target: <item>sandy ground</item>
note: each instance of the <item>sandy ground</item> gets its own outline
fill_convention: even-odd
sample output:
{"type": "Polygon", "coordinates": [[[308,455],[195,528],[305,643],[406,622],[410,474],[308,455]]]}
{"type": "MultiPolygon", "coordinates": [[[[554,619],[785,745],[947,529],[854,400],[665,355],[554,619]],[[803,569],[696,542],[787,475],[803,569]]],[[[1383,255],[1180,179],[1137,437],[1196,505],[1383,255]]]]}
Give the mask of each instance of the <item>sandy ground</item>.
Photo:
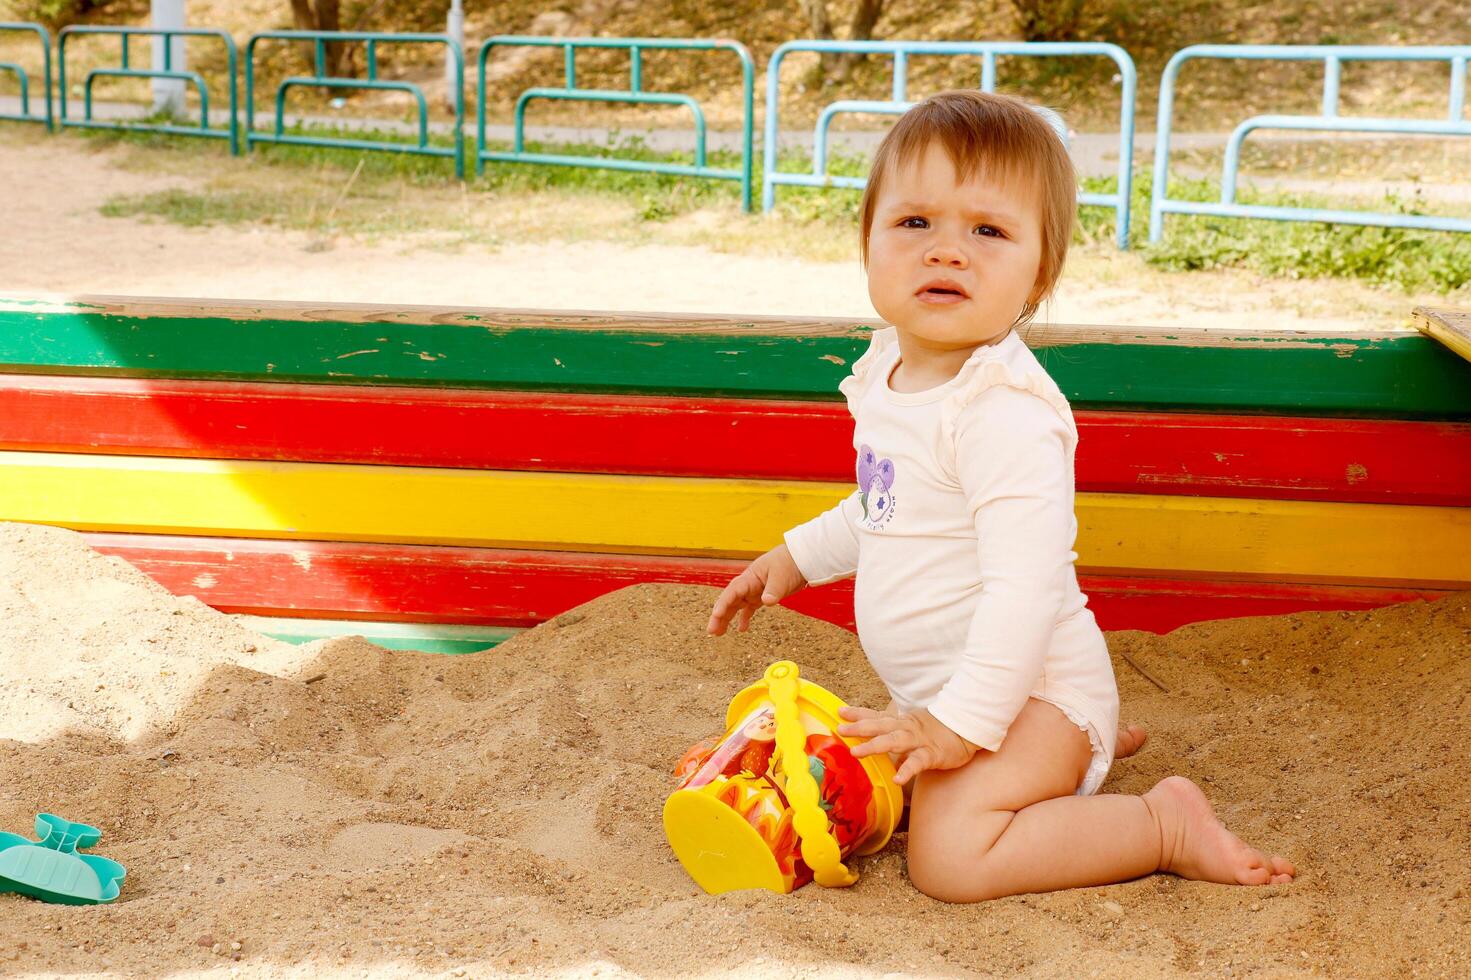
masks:
{"type": "Polygon", "coordinates": [[[1105,789],[1136,794],[1171,772],[1199,780],[1234,829],[1298,862],[1296,883],[1249,890],[1166,877],[958,908],[926,899],[905,880],[903,836],[860,865],[854,888],[705,897],[687,878],[664,844],[658,817],[676,758],[719,725],[727,700],[777,658],[798,659],[807,675],[858,703],[878,704],[883,692],[850,633],[782,609],[760,616],[749,635],[703,636],[712,588],[643,586],[610,594],[481,655],[390,654],[355,638],[290,648],[253,635],[192,599],[172,597],[128,566],[94,554],[70,531],[0,524],[0,829],[27,832],[38,810],[101,826],[100,852],[129,868],[121,899],[110,906],[71,908],[0,895],[0,974],[27,976],[233,974],[264,977],[561,975],[744,976],[1465,976],[1471,973],[1471,826],[1466,821],[1471,733],[1471,593],[1364,613],[1327,613],[1198,624],[1165,636],[1110,633],[1114,655],[1127,652],[1170,687],[1165,694],[1117,659],[1125,715],[1153,733],[1142,753],[1116,766],[1105,789]]]}
{"type": "MultiPolygon", "coordinates": [[[[146,174],[118,167],[121,152],[66,139],[23,139],[12,136],[0,143],[0,188],[4,188],[0,253],[0,290],[9,295],[26,292],[89,293],[603,310],[875,317],[857,261],[819,262],[676,245],[510,240],[494,251],[477,246],[448,251],[405,238],[371,244],[340,236],[326,250],[315,236],[258,225],[193,228],[136,218],[102,218],[97,209],[112,196],[203,186],[206,177],[146,174]]],[[[1234,273],[1160,274],[1132,257],[1105,250],[1072,259],[1056,296],[1038,319],[1061,323],[1211,326],[1238,330],[1256,325],[1330,329],[1351,325],[1401,323],[1420,299],[1381,293],[1350,282],[1304,285],[1234,273]]]]}

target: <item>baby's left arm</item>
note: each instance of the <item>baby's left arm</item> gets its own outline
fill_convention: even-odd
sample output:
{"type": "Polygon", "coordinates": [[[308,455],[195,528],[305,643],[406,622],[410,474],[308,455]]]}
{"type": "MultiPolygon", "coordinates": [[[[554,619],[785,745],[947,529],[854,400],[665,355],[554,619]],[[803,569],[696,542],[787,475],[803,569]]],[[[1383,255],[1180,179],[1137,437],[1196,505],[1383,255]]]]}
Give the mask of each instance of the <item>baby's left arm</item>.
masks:
{"type": "Polygon", "coordinates": [[[978,749],[997,750],[1039,678],[1065,594],[1075,534],[1071,478],[1071,432],[1059,413],[1040,398],[1014,388],[997,386],[980,393],[959,416],[956,433],[956,470],[976,528],[981,589],[959,667],[928,708],[895,717],[860,708],[845,712],[840,734],[869,738],[854,754],[865,755],[884,750],[903,755],[898,783],[926,769],[949,769],[966,764],[978,749]]]}
{"type": "Polygon", "coordinates": [[[956,471],[976,527],[981,590],[958,669],[929,706],[930,714],[960,736],[983,749],[996,751],[1041,675],[1073,563],[1075,530],[1071,461],[1072,433],[1062,416],[1043,399],[1014,387],[996,386],[979,393],[960,415],[956,427],[956,471]]]}
{"type": "Polygon", "coordinates": [[[978,747],[964,739],[923,709],[901,714],[890,714],[856,706],[845,706],[839,709],[840,715],[847,723],[839,725],[837,734],[866,738],[865,742],[853,749],[854,758],[859,758],[880,753],[892,753],[902,757],[894,781],[901,785],[924,770],[959,768],[971,760],[978,747]]]}

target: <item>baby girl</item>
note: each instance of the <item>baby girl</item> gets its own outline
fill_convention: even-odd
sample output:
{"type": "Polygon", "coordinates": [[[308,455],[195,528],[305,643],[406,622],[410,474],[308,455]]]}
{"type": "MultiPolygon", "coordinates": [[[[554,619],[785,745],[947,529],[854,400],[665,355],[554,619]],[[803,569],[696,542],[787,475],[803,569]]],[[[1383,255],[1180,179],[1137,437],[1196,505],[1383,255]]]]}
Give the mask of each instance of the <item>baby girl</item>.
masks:
{"type": "Polygon", "coordinates": [[[1169,776],[1141,796],[1098,793],[1113,760],[1136,752],[1147,737],[1141,728],[1118,726],[1119,704],[1109,653],[1075,574],[1074,453],[1077,435],[1069,404],[1017,333],[1052,291],[1063,266],[1076,210],[1076,180],[1066,148],[1037,110],[1018,99],[975,91],[948,91],[905,112],[878,149],[861,207],[860,249],[874,306],[886,322],[840,387],[855,419],[858,489],[834,508],[786,533],[785,542],[752,562],[719,596],[707,628],[717,635],[802,588],[855,575],[855,614],[862,648],[893,698],[887,710],[847,707],[839,734],[865,739],[854,755],[893,754],[899,783],[912,783],[907,863],[912,883],[932,897],[955,902],[1123,881],[1159,871],[1215,882],[1256,885],[1292,881],[1294,865],[1246,845],[1216,818],[1202,791],[1186,777],[1169,776]]]}

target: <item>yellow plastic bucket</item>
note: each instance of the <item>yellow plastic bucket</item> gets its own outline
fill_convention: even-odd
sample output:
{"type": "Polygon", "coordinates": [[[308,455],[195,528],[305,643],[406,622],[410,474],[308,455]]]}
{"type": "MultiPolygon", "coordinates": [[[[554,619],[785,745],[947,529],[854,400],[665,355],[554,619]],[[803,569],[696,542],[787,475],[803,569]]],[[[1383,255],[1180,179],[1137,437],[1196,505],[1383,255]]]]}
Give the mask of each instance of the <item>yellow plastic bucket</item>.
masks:
{"type": "Polygon", "coordinates": [[[675,774],[683,778],[664,806],[663,821],[668,842],[686,871],[709,894],[758,887],[785,894],[813,879],[827,887],[849,886],[859,877],[843,863],[849,856],[870,854],[885,846],[902,814],[903,799],[890,758],[882,753],[856,760],[850,750],[860,742],[836,734],[843,701],[820,686],[800,679],[798,665],[784,660],[769,667],[762,680],[735,695],[727,711],[725,735],[716,743],[703,742],[687,752],[675,774]]]}

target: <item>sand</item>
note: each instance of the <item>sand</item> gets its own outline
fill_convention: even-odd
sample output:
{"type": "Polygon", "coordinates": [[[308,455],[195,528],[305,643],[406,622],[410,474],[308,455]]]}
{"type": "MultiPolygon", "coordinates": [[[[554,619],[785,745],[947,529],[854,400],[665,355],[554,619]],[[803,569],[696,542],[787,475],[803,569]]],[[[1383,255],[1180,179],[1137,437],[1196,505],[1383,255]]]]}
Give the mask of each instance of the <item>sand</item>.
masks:
{"type": "Polygon", "coordinates": [[[258,636],[191,599],[177,598],[61,529],[0,526],[0,829],[27,833],[38,810],[101,826],[102,852],[130,869],[119,902],[74,909],[0,895],[0,974],[309,976],[537,975],[944,976],[1406,975],[1459,977],[1471,973],[1471,825],[1466,818],[1471,772],[1471,594],[1362,613],[1329,613],[1202,623],[1165,636],[1115,632],[1109,639],[1171,688],[1165,694],[1117,660],[1125,716],[1150,728],[1150,744],[1112,771],[1107,790],[1139,793],[1170,772],[1197,778],[1242,836],[1294,858],[1302,872],[1296,883],[1248,890],[1154,876],[1120,885],[956,907],[923,897],[905,879],[902,836],[859,866],[863,876],[852,889],[705,896],[687,878],[664,844],[658,816],[679,753],[718,726],[728,698],[774,659],[795,658],[808,675],[857,703],[881,704],[882,691],[850,633],[782,609],[760,616],[748,635],[703,636],[712,588],[640,586],[605,596],[486,653],[458,657],[386,652],[356,638],[290,648],[258,636]]]}

